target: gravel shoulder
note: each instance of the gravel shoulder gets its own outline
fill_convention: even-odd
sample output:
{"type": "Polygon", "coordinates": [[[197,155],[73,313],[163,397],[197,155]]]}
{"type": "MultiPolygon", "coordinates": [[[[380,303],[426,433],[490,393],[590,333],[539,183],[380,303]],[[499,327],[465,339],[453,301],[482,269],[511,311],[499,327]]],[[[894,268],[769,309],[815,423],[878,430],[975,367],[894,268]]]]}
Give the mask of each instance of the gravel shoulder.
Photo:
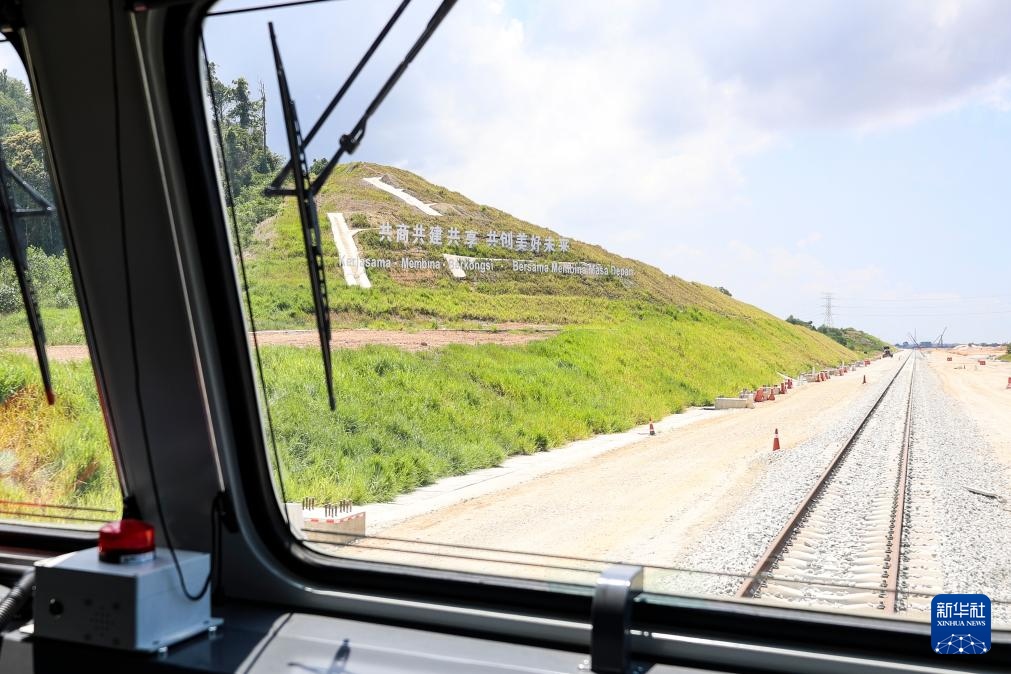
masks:
{"type": "Polygon", "coordinates": [[[1007,388],[1011,370],[1011,363],[991,360],[984,366],[978,365],[978,360],[990,354],[994,349],[985,349],[960,354],[937,350],[928,352],[926,362],[938,378],[946,394],[961,403],[965,411],[974,421],[999,462],[1011,470],[1011,389],[1007,388]],[[951,363],[946,360],[947,356],[953,357],[951,363]]]}
{"type": "Polygon", "coordinates": [[[1006,388],[1009,367],[999,376],[992,362],[975,370],[968,362],[965,369],[954,369],[961,364],[957,355],[948,363],[942,350],[927,354],[913,398],[914,420],[910,464],[909,541],[903,545],[905,558],[939,578],[944,592],[986,593],[994,603],[993,625],[1011,628],[1011,468],[1008,464],[1007,427],[1011,394],[1006,388]],[[1002,388],[993,385],[1003,375],[1002,388]],[[974,493],[971,489],[996,497],[974,493]]]}

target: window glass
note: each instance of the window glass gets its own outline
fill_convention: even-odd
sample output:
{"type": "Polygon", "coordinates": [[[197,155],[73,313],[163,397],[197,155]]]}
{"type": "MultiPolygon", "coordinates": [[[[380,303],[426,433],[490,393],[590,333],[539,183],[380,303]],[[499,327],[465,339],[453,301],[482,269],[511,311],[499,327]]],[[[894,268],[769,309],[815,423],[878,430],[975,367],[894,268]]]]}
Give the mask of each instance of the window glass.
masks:
{"type": "Polygon", "coordinates": [[[95,528],[117,516],[121,502],[119,484],[100,404],[60,225],[28,79],[19,58],[10,43],[0,44],[0,146],[3,189],[10,202],[16,241],[12,241],[0,226],[0,519],[63,526],[95,528]],[[24,261],[41,318],[52,382],[53,404],[48,403],[15,264],[15,254],[24,261]]]}
{"type": "Polygon", "coordinates": [[[398,6],[395,2],[333,2],[249,11],[252,2],[219,2],[204,22],[208,106],[257,360],[276,482],[294,533],[307,545],[338,557],[588,585],[608,562],[643,564],[647,590],[927,621],[940,593],[986,594],[996,627],[1008,627],[1011,470],[1011,347],[1007,345],[1011,299],[1004,276],[1009,234],[1000,223],[1011,146],[1006,25],[999,5],[962,11],[927,6],[853,8],[850,3],[751,9],[736,4],[459,2],[358,136],[359,120],[440,4],[412,2],[317,132],[316,122],[398,6]],[[272,21],[298,123],[320,232],[319,259],[326,277],[335,410],[330,410],[303,220],[286,167],[291,155],[268,24],[272,21]],[[328,166],[338,148],[359,142],[354,154],[328,166]]]}

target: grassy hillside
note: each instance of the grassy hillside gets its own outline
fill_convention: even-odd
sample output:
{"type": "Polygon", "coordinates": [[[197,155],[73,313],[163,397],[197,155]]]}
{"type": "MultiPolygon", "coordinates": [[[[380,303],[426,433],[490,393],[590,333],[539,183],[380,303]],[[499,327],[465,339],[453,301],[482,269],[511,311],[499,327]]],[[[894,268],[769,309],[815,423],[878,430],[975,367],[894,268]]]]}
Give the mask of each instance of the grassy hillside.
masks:
{"type": "MultiPolygon", "coordinates": [[[[535,259],[539,261],[586,262],[633,269],[632,279],[514,273],[503,269],[457,281],[444,272],[368,270],[373,290],[344,286],[336,264],[328,268],[331,304],[338,325],[406,326],[439,327],[475,325],[488,322],[524,322],[578,324],[616,322],[661,313],[669,307],[706,309],[715,313],[753,319],[771,316],[703,284],[686,281],[641,262],[615,255],[599,247],[573,240],[569,251],[535,255],[486,245],[483,238],[474,249],[463,245],[419,246],[380,241],[379,226],[384,222],[458,229],[480,232],[505,231],[558,239],[561,234],[520,220],[502,211],[475,203],[460,194],[433,185],[410,173],[389,167],[355,163],[338,167],[318,201],[323,228],[328,229],[325,212],[341,212],[352,226],[370,228],[355,237],[363,257],[432,258],[447,253],[502,260],[535,259]],[[362,181],[380,175],[393,186],[400,187],[447,215],[440,217],[429,216],[392,195],[362,181]]],[[[278,217],[258,227],[248,251],[253,305],[261,328],[310,326],[311,309],[296,208],[289,202],[278,217]]],[[[323,236],[332,260],[336,260],[336,249],[330,236],[323,236]]]]}
{"type": "MultiPolygon", "coordinates": [[[[598,433],[616,431],[776,379],[778,372],[793,373],[857,358],[857,354],[822,334],[784,321],[707,286],[668,275],[658,269],[573,239],[567,251],[533,253],[488,246],[483,235],[492,230],[560,240],[560,234],[518,219],[397,169],[358,163],[339,167],[319,199],[334,327],[378,327],[405,330],[449,328],[509,330],[547,324],[561,328],[550,337],[518,346],[456,344],[420,353],[376,345],[333,354],[338,412],[327,409],[318,349],[263,346],[267,390],[289,498],[350,499],[360,502],[384,500],[442,477],[496,464],[508,455],[545,450],[598,433]],[[438,260],[445,253],[497,259],[495,270],[456,280],[445,270],[370,269],[371,290],[345,286],[325,213],[338,210],[360,232],[355,237],[364,258],[438,260]],[[379,225],[402,223],[481,232],[481,243],[472,248],[461,243],[423,246],[381,240],[379,225]],[[583,262],[630,269],[630,277],[513,272],[511,259],[535,259],[539,262],[583,262]],[[430,216],[362,180],[377,175],[437,208],[445,217],[430,216]]],[[[9,485],[9,496],[93,504],[115,505],[115,480],[88,365],[57,364],[57,408],[43,409],[29,360],[0,352],[1,447],[12,446],[16,474],[50,476],[9,485]]],[[[245,247],[253,314],[259,329],[312,328],[312,307],[295,207],[289,200],[276,216],[260,223],[245,247]]],[[[83,341],[75,308],[45,306],[44,313],[52,344],[83,341]]],[[[0,315],[0,347],[31,344],[20,315],[0,315]]]]}
{"type": "MultiPolygon", "coordinates": [[[[364,230],[355,237],[362,257],[436,259],[443,253],[507,260],[580,261],[633,269],[631,278],[514,273],[508,268],[459,280],[442,271],[369,270],[372,290],[346,286],[336,265],[327,268],[335,326],[416,329],[552,324],[563,326],[560,335],[519,347],[457,345],[424,353],[407,353],[383,346],[336,352],[334,365],[339,399],[337,414],[327,411],[318,356],[314,351],[278,347],[264,349],[267,388],[289,493],[327,499],[384,500],[443,476],[494,465],[510,454],[539,451],[597,433],[620,431],[690,406],[710,403],[714,397],[775,380],[778,372],[795,372],[855,358],[856,354],[826,336],[790,324],[705,285],[686,281],[643,263],[611,254],[599,247],[573,240],[568,251],[537,255],[485,245],[413,245],[380,240],[381,223],[478,231],[505,231],[558,239],[561,234],[526,222],[395,168],[358,163],[339,167],[319,200],[322,224],[329,229],[326,212],[341,212],[352,227],[364,230]],[[430,216],[362,180],[377,176],[438,209],[444,217],[430,216]]],[[[259,227],[247,252],[252,304],[259,328],[312,327],[311,310],[296,210],[288,203],[277,217],[259,227]]],[[[327,258],[338,258],[332,237],[324,235],[327,258]]]]}
{"type": "Polygon", "coordinates": [[[776,372],[795,372],[811,368],[813,351],[825,362],[839,355],[837,348],[813,349],[808,337],[779,322],[748,324],[709,312],[692,310],[611,327],[570,328],[557,336],[518,347],[456,345],[416,354],[379,346],[336,352],[334,365],[338,399],[337,413],[328,410],[317,353],[293,347],[274,347],[264,351],[268,398],[274,411],[275,432],[282,454],[289,493],[328,499],[351,498],[358,502],[385,500],[443,476],[495,465],[510,454],[537,452],[598,433],[618,432],[694,405],[708,404],[718,395],[777,380],[776,372]]]}

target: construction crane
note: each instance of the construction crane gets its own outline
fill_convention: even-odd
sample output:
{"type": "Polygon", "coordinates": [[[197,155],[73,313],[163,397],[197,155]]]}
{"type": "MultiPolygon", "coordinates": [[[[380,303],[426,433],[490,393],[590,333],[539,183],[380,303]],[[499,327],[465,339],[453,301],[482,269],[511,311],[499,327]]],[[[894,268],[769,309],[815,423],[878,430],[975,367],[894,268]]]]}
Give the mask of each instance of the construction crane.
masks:
{"type": "Polygon", "coordinates": [[[937,339],[934,344],[935,348],[941,348],[943,345],[943,338],[948,326],[945,326],[940,335],[937,339]]]}

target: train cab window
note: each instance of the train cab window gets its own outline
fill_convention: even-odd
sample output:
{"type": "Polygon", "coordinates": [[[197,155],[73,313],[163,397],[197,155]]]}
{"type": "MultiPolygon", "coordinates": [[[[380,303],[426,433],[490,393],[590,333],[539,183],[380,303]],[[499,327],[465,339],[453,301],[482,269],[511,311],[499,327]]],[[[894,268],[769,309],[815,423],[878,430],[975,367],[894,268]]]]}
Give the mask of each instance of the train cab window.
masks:
{"type": "MultiPolygon", "coordinates": [[[[891,274],[880,267],[908,245],[896,231],[942,213],[960,198],[994,204],[1001,188],[983,177],[1009,169],[1006,152],[968,180],[972,153],[985,147],[979,127],[1009,136],[1005,80],[931,85],[903,100],[895,85],[932,78],[913,40],[894,40],[870,13],[845,29],[890,37],[860,43],[841,72],[810,35],[841,41],[829,13],[783,22],[799,38],[766,50],[778,13],[737,21],[748,9],[700,10],[669,2],[634,9],[566,3],[466,2],[427,2],[296,2],[255,10],[248,3],[218,2],[203,21],[201,56],[206,113],[252,350],[274,491],[295,540],[341,563],[370,562],[586,588],[609,563],[642,564],[649,595],[703,597],[922,622],[932,619],[938,594],[985,595],[994,628],[1011,628],[1007,550],[1011,549],[1011,424],[993,396],[1011,396],[1005,324],[1011,301],[999,277],[962,260],[956,266],[991,289],[944,289],[954,263],[919,241],[908,243],[935,265],[891,274]],[[895,67],[875,72],[875,93],[860,87],[881,59],[895,67]],[[933,338],[909,342],[916,320],[933,338]]],[[[957,41],[958,31],[933,23],[938,41],[957,41]]],[[[1007,244],[1007,232],[981,223],[983,233],[1007,244]]],[[[910,26],[883,11],[900,34],[910,26]]],[[[906,8],[928,24],[927,10],[906,8]]]]}
{"type": "Polygon", "coordinates": [[[8,42],[0,45],[0,218],[4,227],[0,227],[0,520],[51,526],[94,529],[117,516],[123,498],[98,393],[68,254],[28,77],[16,51],[8,42]]]}

